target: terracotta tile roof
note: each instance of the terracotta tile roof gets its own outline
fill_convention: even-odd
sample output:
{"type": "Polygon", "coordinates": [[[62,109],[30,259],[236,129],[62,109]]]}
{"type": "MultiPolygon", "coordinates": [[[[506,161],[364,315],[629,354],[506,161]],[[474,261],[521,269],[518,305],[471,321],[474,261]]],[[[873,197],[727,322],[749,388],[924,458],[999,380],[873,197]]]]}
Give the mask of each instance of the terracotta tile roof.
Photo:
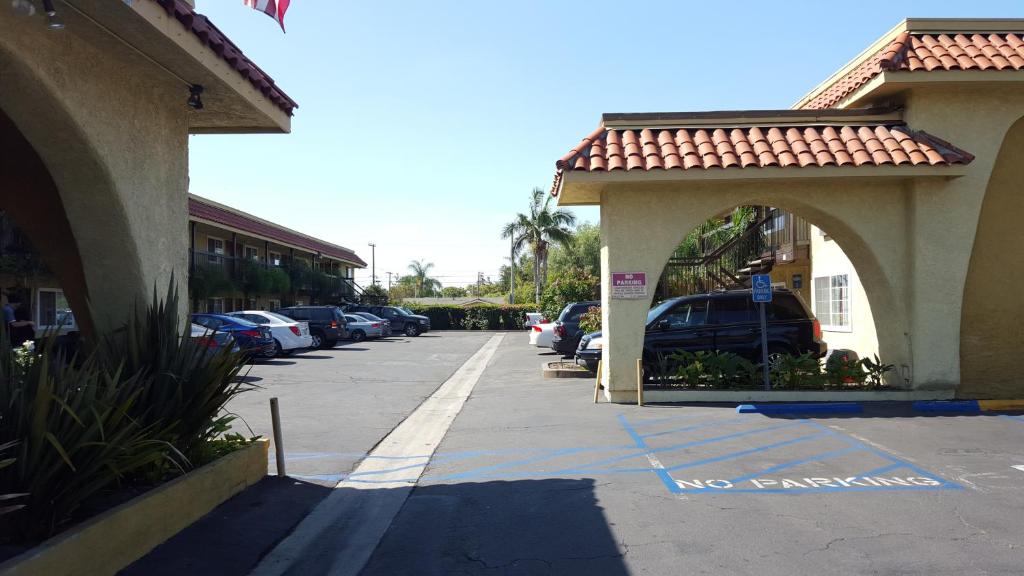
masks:
{"type": "Polygon", "coordinates": [[[311,237],[236,210],[228,208],[203,198],[190,194],[188,200],[189,216],[249,233],[280,243],[300,248],[354,264],[360,267],[366,267],[366,263],[352,251],[346,248],[311,237]]]}
{"type": "Polygon", "coordinates": [[[290,116],[299,105],[276,85],[273,79],[263,71],[251,60],[206,17],[198,13],[190,6],[181,0],[152,0],[162,7],[169,15],[177,20],[188,30],[245,78],[267,98],[290,116]]]}
{"type": "Polygon", "coordinates": [[[919,34],[903,32],[871,57],[815,95],[801,107],[806,108],[827,108],[833,106],[881,73],[887,71],[981,70],[1024,70],[1024,34],[1008,33],[973,34],[969,33],[947,34],[919,34]]]}
{"type": "MultiPolygon", "coordinates": [[[[565,171],[599,171],[747,169],[770,167],[790,168],[836,166],[904,166],[969,164],[973,159],[972,155],[922,131],[915,131],[899,123],[880,124],[858,123],[807,123],[793,122],[740,127],[726,126],[621,128],[601,126],[556,163],[555,194],[565,171]]],[[[782,115],[782,111],[766,111],[765,116],[782,115]]]]}

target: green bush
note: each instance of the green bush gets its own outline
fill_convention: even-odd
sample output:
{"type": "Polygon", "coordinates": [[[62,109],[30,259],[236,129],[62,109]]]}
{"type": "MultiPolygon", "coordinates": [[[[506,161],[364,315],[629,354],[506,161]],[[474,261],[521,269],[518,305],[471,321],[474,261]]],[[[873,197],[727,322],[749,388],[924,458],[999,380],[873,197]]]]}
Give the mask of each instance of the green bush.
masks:
{"type": "Polygon", "coordinates": [[[562,309],[571,302],[594,300],[599,298],[599,281],[597,277],[585,271],[577,269],[570,269],[559,275],[544,289],[541,300],[542,311],[545,317],[553,320],[557,319],[562,309]]]}
{"type": "Polygon", "coordinates": [[[601,306],[591,306],[585,313],[580,316],[579,322],[579,326],[583,333],[586,334],[601,330],[602,323],[601,306]]]}
{"type": "Polygon", "coordinates": [[[156,301],[144,311],[136,310],[125,327],[88,344],[90,355],[68,359],[55,350],[55,338],[49,338],[37,355],[14,350],[0,340],[0,448],[11,455],[0,463],[0,495],[15,495],[20,508],[5,515],[0,531],[4,539],[31,542],[50,536],[65,526],[80,507],[91,499],[127,482],[149,483],[189,468],[192,455],[201,462],[211,439],[226,430],[231,418],[221,413],[226,402],[243,389],[238,381],[239,357],[227,350],[214,354],[188,336],[178,318],[178,295],[172,288],[164,302],[156,301]]]}
{"type": "Polygon", "coordinates": [[[525,313],[537,311],[535,305],[481,305],[469,307],[465,307],[454,305],[444,305],[402,304],[414,313],[430,317],[432,329],[443,330],[460,330],[464,329],[487,330],[519,330],[525,328],[525,313]]]}

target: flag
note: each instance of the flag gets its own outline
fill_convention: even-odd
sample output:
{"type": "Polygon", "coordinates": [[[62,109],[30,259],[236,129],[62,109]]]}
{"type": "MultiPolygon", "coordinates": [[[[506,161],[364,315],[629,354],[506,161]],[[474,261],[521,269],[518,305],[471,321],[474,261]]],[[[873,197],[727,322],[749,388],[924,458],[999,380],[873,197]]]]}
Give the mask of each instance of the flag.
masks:
{"type": "Polygon", "coordinates": [[[290,4],[290,0],[243,0],[245,5],[253,9],[264,13],[277,21],[281,27],[285,32],[284,20],[285,14],[290,4]]]}

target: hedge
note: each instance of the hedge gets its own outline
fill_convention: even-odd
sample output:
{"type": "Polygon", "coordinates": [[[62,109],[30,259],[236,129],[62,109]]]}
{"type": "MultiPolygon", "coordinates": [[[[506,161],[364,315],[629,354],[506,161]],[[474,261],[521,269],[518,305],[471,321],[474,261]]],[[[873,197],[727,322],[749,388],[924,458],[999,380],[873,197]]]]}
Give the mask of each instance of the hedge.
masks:
{"type": "Polygon", "coordinates": [[[431,305],[407,304],[399,304],[417,314],[426,316],[431,319],[431,329],[444,330],[519,330],[525,327],[525,313],[530,312],[537,312],[537,306],[533,304],[501,305],[480,305],[468,307],[453,305],[431,305]]]}

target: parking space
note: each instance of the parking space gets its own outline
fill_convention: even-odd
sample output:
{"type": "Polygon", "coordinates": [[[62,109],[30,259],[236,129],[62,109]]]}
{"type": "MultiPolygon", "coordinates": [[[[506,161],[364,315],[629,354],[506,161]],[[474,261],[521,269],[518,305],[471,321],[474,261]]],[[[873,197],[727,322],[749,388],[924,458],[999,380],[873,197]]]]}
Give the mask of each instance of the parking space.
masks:
{"type": "MultiPolygon", "coordinates": [[[[922,416],[888,405],[855,416],[811,417],[736,413],[734,406],[635,406],[591,403],[593,382],[585,380],[542,380],[536,373],[536,353],[512,334],[503,344],[362,574],[441,573],[606,574],[716,573],[729,574],[849,574],[854,573],[1015,574],[1020,572],[1019,551],[1024,545],[1019,519],[1024,507],[1024,463],[1024,415],[922,416]],[[411,546],[415,535],[430,533],[428,544],[411,546]]],[[[391,470],[400,470],[411,462],[396,462],[391,470]]],[[[373,475],[357,479],[373,486],[373,475]]]]}

